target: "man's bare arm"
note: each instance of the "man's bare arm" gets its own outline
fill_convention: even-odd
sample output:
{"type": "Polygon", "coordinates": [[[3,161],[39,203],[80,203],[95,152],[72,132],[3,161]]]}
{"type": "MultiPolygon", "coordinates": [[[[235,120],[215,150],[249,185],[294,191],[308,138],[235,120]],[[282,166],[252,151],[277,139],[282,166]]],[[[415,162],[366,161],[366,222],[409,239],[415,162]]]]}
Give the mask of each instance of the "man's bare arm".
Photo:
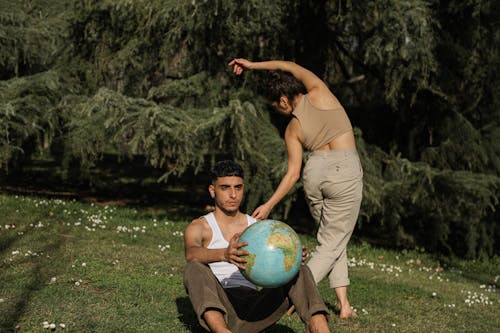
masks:
{"type": "Polygon", "coordinates": [[[214,262],[225,261],[225,257],[224,255],[225,249],[208,249],[203,246],[204,238],[207,238],[206,232],[203,218],[194,220],[189,224],[184,233],[185,255],[186,262],[196,261],[194,262],[200,262],[206,264],[214,262]]]}
{"type": "Polygon", "coordinates": [[[212,233],[207,233],[204,223],[207,223],[201,219],[194,220],[186,229],[184,233],[185,251],[185,256],[187,263],[192,261],[207,264],[209,263],[225,261],[234,264],[243,270],[246,259],[240,257],[248,254],[248,251],[240,250],[240,247],[247,245],[247,242],[238,242],[238,239],[241,234],[239,233],[235,234],[231,239],[227,248],[219,249],[208,249],[203,243],[209,241],[208,236],[212,233]]]}

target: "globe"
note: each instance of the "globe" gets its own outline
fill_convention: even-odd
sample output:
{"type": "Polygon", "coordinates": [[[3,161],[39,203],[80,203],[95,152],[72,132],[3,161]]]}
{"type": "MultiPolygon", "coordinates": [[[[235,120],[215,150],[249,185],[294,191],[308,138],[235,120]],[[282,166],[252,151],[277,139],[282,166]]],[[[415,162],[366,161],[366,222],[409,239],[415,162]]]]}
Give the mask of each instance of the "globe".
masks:
{"type": "Polygon", "coordinates": [[[247,227],[243,232],[239,239],[240,242],[248,242],[248,245],[240,248],[249,252],[248,256],[244,256],[247,260],[245,270],[241,270],[244,277],[256,285],[265,288],[274,288],[286,284],[296,276],[300,268],[302,260],[302,244],[299,237],[293,229],[285,223],[274,220],[264,220],[255,223],[247,227]]]}

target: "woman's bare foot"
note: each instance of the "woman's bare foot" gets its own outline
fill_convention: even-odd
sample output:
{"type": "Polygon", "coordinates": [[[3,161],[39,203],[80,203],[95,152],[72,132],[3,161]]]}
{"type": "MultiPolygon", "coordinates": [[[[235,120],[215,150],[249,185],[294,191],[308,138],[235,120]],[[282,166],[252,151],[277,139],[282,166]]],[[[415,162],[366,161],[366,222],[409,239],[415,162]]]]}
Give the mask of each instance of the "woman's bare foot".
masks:
{"type": "Polygon", "coordinates": [[[335,292],[337,297],[338,303],[338,307],[340,311],[340,318],[343,319],[356,317],[357,315],[353,310],[347,297],[347,287],[345,286],[343,287],[339,287],[335,288],[335,292]]]}
{"type": "Polygon", "coordinates": [[[355,311],[350,308],[350,305],[349,307],[342,309],[344,308],[340,308],[340,319],[345,319],[357,317],[357,315],[355,311]]]}

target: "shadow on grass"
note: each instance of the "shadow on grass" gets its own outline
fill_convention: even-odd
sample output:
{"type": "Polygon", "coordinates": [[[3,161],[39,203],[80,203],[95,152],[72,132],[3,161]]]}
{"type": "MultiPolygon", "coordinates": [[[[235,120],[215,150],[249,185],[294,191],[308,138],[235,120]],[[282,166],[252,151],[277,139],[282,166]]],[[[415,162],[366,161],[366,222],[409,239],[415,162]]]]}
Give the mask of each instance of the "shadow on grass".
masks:
{"type": "Polygon", "coordinates": [[[190,300],[188,297],[178,297],[176,300],[177,309],[179,314],[178,318],[189,332],[198,333],[203,333],[208,332],[202,328],[198,321],[190,300]]]}
{"type": "MultiPolygon", "coordinates": [[[[26,308],[37,291],[43,289],[46,285],[48,278],[43,272],[43,263],[39,260],[34,263],[30,272],[29,273],[29,281],[23,286],[18,295],[16,295],[16,300],[12,307],[0,316],[0,332],[17,332],[23,329],[17,326],[19,320],[25,312],[26,308]]],[[[48,249],[53,250],[59,248],[61,245],[62,241],[60,238],[57,242],[47,243],[45,247],[39,252],[46,253],[48,249]]],[[[1,247],[6,246],[5,242],[2,242],[1,247]]],[[[2,273],[2,280],[6,277],[2,273]]],[[[8,283],[8,281],[2,281],[3,283],[8,283]]],[[[24,260],[29,260],[29,256],[24,260]]],[[[2,248],[4,251],[6,248],[2,248]]]]}
{"type": "MultiPolygon", "coordinates": [[[[191,303],[188,297],[178,297],[176,301],[177,308],[179,315],[178,319],[182,322],[183,326],[190,332],[195,333],[206,333],[207,331],[199,324],[194,311],[191,303]]],[[[264,331],[261,333],[294,333],[295,331],[286,326],[279,324],[275,324],[264,331]]]]}
{"type": "Polygon", "coordinates": [[[5,252],[10,250],[15,242],[19,240],[19,238],[16,234],[15,236],[13,235],[9,237],[2,235],[2,237],[0,240],[0,255],[1,255],[5,252]]]}
{"type": "MultiPolygon", "coordinates": [[[[494,285],[497,289],[500,285],[499,281],[493,281],[492,276],[498,276],[500,273],[499,265],[495,263],[495,259],[491,259],[491,264],[482,264],[472,261],[468,263],[469,267],[458,264],[451,264],[450,267],[454,267],[460,271],[460,276],[466,280],[471,283],[476,283],[480,285],[494,285]]],[[[500,262],[497,258],[496,263],[500,262]]]]}
{"type": "Polygon", "coordinates": [[[325,304],[329,310],[333,313],[337,315],[340,315],[340,311],[337,307],[333,305],[329,302],[326,302],[325,300],[325,304]]]}
{"type": "Polygon", "coordinates": [[[17,296],[17,300],[12,308],[4,313],[4,320],[0,324],[0,332],[16,332],[20,330],[16,327],[20,317],[23,315],[26,307],[29,303],[32,297],[32,295],[42,288],[41,286],[43,285],[40,270],[40,266],[38,263],[32,270],[29,284],[25,285],[23,291],[17,296]]]}
{"type": "Polygon", "coordinates": [[[260,333],[294,333],[295,331],[286,326],[279,324],[275,324],[263,332],[260,333]]]}

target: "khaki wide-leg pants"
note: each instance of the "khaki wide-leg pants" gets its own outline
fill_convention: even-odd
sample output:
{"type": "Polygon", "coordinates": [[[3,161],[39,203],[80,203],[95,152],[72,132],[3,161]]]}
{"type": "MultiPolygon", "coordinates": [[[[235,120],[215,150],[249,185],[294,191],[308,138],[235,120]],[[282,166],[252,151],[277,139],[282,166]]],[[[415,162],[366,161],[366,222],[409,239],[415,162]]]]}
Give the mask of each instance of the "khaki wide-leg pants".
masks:
{"type": "Polygon", "coordinates": [[[361,205],[363,185],[363,170],[356,150],[336,149],[327,151],[316,151],[311,154],[303,170],[303,181],[306,198],[311,213],[318,227],[317,235],[318,245],[307,263],[317,284],[328,275],[329,287],[334,288],[349,285],[346,248],[355,226],[361,205]]]}

